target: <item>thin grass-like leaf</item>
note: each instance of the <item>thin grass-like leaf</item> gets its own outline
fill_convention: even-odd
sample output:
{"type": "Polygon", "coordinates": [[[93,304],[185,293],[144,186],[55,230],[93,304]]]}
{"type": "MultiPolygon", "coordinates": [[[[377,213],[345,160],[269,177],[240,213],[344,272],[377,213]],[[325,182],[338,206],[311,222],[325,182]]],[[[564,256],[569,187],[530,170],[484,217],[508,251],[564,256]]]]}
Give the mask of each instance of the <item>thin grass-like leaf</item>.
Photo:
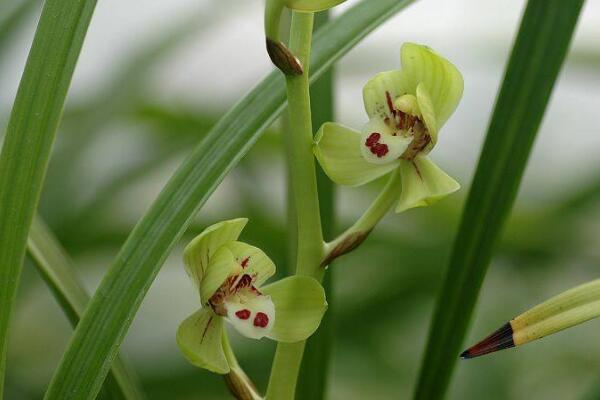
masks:
{"type": "MultiPolygon", "coordinates": [[[[46,399],[90,399],[97,393],[112,361],[143,298],[168,254],[186,229],[193,217],[227,174],[251,147],[266,128],[273,122],[283,109],[285,101],[283,76],[275,70],[230,110],[215,126],[175,173],[150,209],[136,226],[98,288],[77,328],[68,348],[46,394],[46,399]]],[[[317,78],[359,41],[384,21],[409,4],[410,0],[381,0],[375,3],[368,0],[361,2],[334,21],[321,28],[315,39],[311,68],[313,80],[317,78]]]]}
{"type": "MultiPolygon", "coordinates": [[[[328,310],[321,322],[319,330],[307,340],[296,392],[296,399],[308,399],[321,400],[325,398],[328,380],[331,355],[331,342],[332,344],[334,310],[332,306],[334,300],[332,296],[332,269],[325,276],[322,283],[325,290],[328,303],[328,310]]],[[[311,86],[311,108],[313,132],[317,132],[323,123],[334,120],[333,69],[330,69],[311,86]]],[[[335,224],[335,191],[333,183],[325,174],[319,166],[317,166],[317,178],[320,210],[324,237],[328,240],[333,239],[335,224]]],[[[316,14],[314,22],[315,31],[328,21],[328,11],[316,14]]]]}
{"type": "Polygon", "coordinates": [[[513,204],[530,152],[554,85],[568,48],[584,0],[566,2],[558,0],[530,0],[525,10],[492,117],[471,189],[466,204],[430,330],[427,348],[415,395],[415,399],[439,399],[444,397],[472,315],[481,285],[492,256],[492,251],[513,204]]]}
{"type": "Polygon", "coordinates": [[[96,1],[92,0],[48,0],[44,6],[9,121],[0,158],[0,350],[0,399],[3,391],[8,326],[25,253],[28,233],[39,199],[42,184],[67,92],[96,1]]]}
{"type": "MultiPolygon", "coordinates": [[[[40,217],[36,217],[33,222],[29,233],[28,244],[28,252],[33,262],[44,280],[52,291],[72,325],[76,326],[89,300],[89,296],[76,274],[69,258],[52,233],[40,217]]],[[[140,399],[144,397],[133,374],[121,359],[117,357],[104,384],[102,393],[104,398],[129,400],[140,399]]]]}

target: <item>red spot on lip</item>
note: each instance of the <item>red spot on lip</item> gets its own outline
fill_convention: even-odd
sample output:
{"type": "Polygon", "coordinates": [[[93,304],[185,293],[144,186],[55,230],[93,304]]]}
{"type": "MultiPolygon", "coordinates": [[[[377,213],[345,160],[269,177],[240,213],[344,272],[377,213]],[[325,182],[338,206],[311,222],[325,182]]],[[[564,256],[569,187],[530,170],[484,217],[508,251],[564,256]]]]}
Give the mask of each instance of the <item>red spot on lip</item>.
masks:
{"type": "Polygon", "coordinates": [[[269,320],[268,316],[264,313],[262,312],[258,312],[255,317],[253,323],[254,326],[264,328],[268,325],[269,321],[269,320]]]}
{"type": "Polygon", "coordinates": [[[241,263],[242,268],[246,268],[249,262],[250,257],[247,257],[243,259],[241,263]]]}
{"type": "Polygon", "coordinates": [[[381,138],[381,134],[377,132],[374,132],[369,135],[364,144],[370,149],[371,153],[375,154],[379,158],[384,156],[390,151],[387,145],[383,143],[378,143],[381,138]]]}
{"type": "Polygon", "coordinates": [[[246,320],[250,317],[251,313],[250,310],[246,309],[245,309],[235,312],[235,314],[238,318],[242,320],[246,320]]]}

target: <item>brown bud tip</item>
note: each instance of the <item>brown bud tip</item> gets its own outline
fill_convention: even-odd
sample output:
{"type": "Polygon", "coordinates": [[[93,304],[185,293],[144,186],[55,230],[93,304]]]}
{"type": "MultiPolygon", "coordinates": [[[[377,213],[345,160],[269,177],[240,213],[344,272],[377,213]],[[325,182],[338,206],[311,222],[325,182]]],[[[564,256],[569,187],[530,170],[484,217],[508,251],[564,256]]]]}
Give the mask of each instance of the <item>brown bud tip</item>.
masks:
{"type": "Polygon", "coordinates": [[[477,357],[500,350],[514,347],[515,345],[513,338],[513,329],[509,321],[500,328],[484,339],[472,347],[461,353],[460,357],[463,359],[468,359],[477,357]]]}
{"type": "Polygon", "coordinates": [[[294,55],[282,42],[273,40],[267,38],[266,43],[267,51],[274,65],[287,75],[303,75],[303,68],[301,62],[294,55]]]}

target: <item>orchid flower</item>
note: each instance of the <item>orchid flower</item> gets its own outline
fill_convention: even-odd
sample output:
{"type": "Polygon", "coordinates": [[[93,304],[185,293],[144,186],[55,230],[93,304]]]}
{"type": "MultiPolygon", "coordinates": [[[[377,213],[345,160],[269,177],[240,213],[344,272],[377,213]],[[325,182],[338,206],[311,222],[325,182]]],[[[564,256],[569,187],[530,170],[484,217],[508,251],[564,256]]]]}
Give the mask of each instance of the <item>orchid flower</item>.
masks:
{"type": "Polygon", "coordinates": [[[439,132],[456,108],[462,96],[463,88],[462,76],[455,66],[426,46],[406,43],[401,48],[401,61],[402,69],[380,73],[367,82],[363,90],[364,107],[369,118],[361,133],[336,123],[325,123],[315,136],[314,153],[327,175],[335,182],[342,185],[359,186],[398,169],[401,177],[402,191],[395,212],[400,212],[413,207],[426,206],[459,189],[459,184],[438,167],[428,156],[437,142],[439,132]]]}
{"type": "Polygon", "coordinates": [[[202,307],[182,322],[177,333],[177,342],[185,357],[194,365],[222,374],[229,373],[230,366],[223,348],[224,321],[228,322],[242,335],[255,339],[266,337],[283,342],[295,342],[305,340],[317,329],[327,306],[323,288],[315,279],[305,276],[293,276],[268,285],[262,286],[275,272],[276,266],[262,250],[237,240],[247,221],[244,217],[218,223],[209,227],[189,243],[184,252],[186,272],[199,290],[202,307]]]}

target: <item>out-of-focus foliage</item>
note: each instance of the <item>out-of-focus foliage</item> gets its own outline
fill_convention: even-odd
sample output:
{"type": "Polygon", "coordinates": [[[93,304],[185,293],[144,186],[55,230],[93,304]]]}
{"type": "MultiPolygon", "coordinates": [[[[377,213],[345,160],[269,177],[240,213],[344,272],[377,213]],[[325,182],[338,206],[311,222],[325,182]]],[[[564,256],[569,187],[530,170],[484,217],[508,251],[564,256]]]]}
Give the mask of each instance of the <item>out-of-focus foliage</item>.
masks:
{"type": "MultiPolygon", "coordinates": [[[[186,95],[162,98],[147,90],[155,79],[153,71],[172,57],[176,59],[189,41],[212,42],[228,25],[241,23],[233,12],[205,22],[201,16],[186,16],[172,25],[156,26],[137,53],[125,55],[116,74],[110,75],[102,90],[72,101],[67,108],[43,194],[41,212],[72,257],[91,291],[130,231],[178,163],[228,106],[215,101],[215,93],[199,91],[194,99],[186,95]],[[176,38],[157,51],[158,39],[176,38]]],[[[430,208],[387,217],[358,251],[337,260],[334,268],[346,269],[335,276],[335,343],[329,396],[331,400],[408,398],[413,390],[436,290],[439,286],[463,198],[459,195],[430,208]]],[[[597,247],[600,209],[600,177],[595,168],[565,181],[549,179],[543,186],[530,176],[526,193],[519,199],[483,288],[479,314],[470,340],[480,338],[499,323],[560,291],[598,276],[600,257],[597,247]]],[[[593,321],[582,327],[497,356],[461,363],[449,399],[522,399],[524,393],[534,399],[599,398],[600,352],[597,337],[600,321],[593,321]]],[[[193,288],[188,284],[178,248],[160,274],[130,332],[123,348],[136,368],[149,399],[196,399],[201,390],[205,399],[230,399],[221,378],[188,365],[175,348],[176,325],[196,307],[193,288]]],[[[247,215],[252,222],[244,232],[243,240],[266,250],[282,272],[288,262],[285,249],[288,230],[284,216],[284,168],[278,125],[265,135],[219,189],[186,236],[185,242],[217,220],[247,215]]],[[[6,399],[39,399],[71,334],[70,326],[31,264],[25,266],[12,331],[6,399]]],[[[376,43],[383,38],[377,35],[340,67],[338,85],[355,86],[356,103],[339,99],[340,121],[361,111],[359,90],[365,78],[382,69],[396,67],[398,53],[376,43]]],[[[575,47],[554,97],[573,96],[569,82],[599,90],[600,52],[575,47]]],[[[248,341],[232,334],[241,363],[261,389],[266,386],[273,347],[267,340],[247,347],[248,341]]],[[[463,147],[476,150],[484,133],[470,127],[488,114],[491,104],[465,103],[456,124],[448,126],[448,137],[464,129],[472,140],[463,147]]],[[[341,206],[340,227],[348,226],[381,186],[382,181],[363,188],[342,190],[338,197],[341,206]]],[[[482,55],[484,67],[478,72],[498,83],[501,78],[502,55],[510,40],[460,49],[482,55]]],[[[443,154],[460,173],[462,186],[468,186],[473,162],[449,151],[443,154]]],[[[539,142],[555,140],[556,126],[543,125],[539,142]]],[[[481,77],[465,69],[466,97],[481,77]]],[[[6,73],[5,50],[0,48],[0,75],[6,73]]],[[[506,30],[513,32],[517,19],[506,21],[506,30]]],[[[433,33],[438,44],[446,39],[441,33],[433,33]]],[[[260,30],[260,13],[251,14],[260,30]]],[[[451,4],[459,9],[468,5],[457,0],[451,4]]],[[[415,13],[430,0],[414,4],[415,13]]],[[[266,58],[259,76],[270,67],[266,58]]],[[[397,43],[414,38],[397,36],[397,43]]],[[[9,96],[1,87],[0,97],[9,96]]],[[[563,118],[585,118],[567,114],[563,118]]],[[[234,88],[239,95],[246,90],[234,88]]]]}

